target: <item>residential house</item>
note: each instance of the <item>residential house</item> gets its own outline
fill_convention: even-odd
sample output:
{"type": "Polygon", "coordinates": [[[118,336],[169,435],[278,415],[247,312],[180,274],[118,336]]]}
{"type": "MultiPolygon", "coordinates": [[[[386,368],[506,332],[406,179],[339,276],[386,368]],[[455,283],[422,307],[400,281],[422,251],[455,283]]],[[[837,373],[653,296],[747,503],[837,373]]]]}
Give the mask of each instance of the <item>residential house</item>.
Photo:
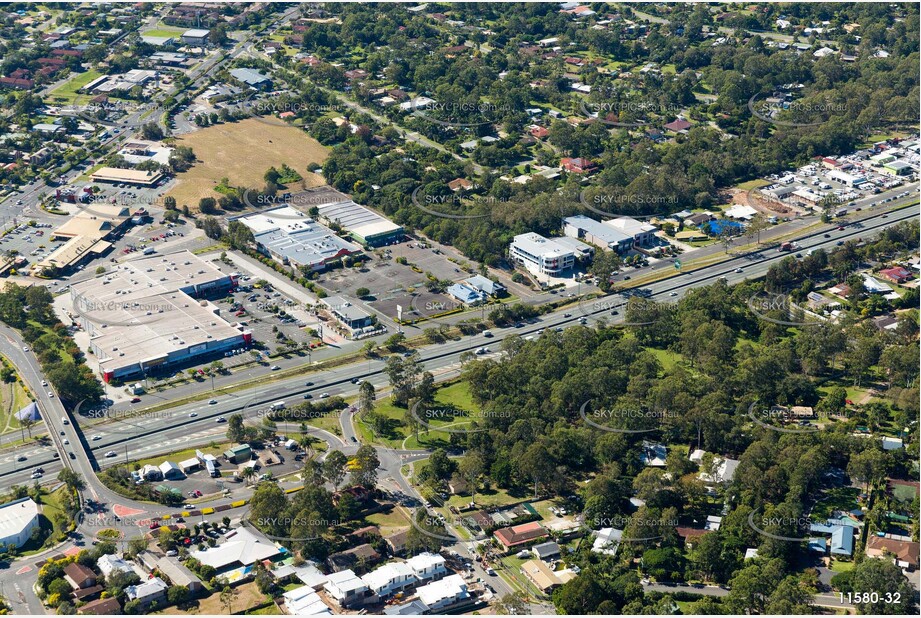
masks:
{"type": "Polygon", "coordinates": [[[116,598],[110,597],[111,598],[100,599],[89,602],[77,609],[77,613],[81,615],[117,615],[122,613],[121,606],[116,598]]]}
{"type": "Polygon", "coordinates": [[[551,569],[549,565],[545,562],[540,560],[529,560],[521,565],[521,571],[529,581],[544,593],[548,593],[576,576],[572,571],[557,572],[551,569]]]}
{"type": "Polygon", "coordinates": [[[427,584],[417,589],[417,594],[420,601],[428,607],[430,613],[447,613],[448,608],[456,608],[469,602],[470,598],[466,583],[460,575],[454,574],[437,581],[427,584]]]}
{"type": "Polygon", "coordinates": [[[867,541],[865,552],[867,557],[889,559],[902,568],[911,571],[919,568],[919,553],[921,553],[921,544],[916,542],[876,536],[871,536],[867,541]]]}
{"type": "Polygon", "coordinates": [[[365,543],[344,551],[332,554],[326,559],[329,566],[334,572],[338,572],[346,570],[351,570],[351,567],[361,565],[372,565],[380,560],[381,556],[370,544],[365,543]]]}
{"type": "Polygon", "coordinates": [[[589,174],[597,171],[597,164],[586,158],[580,157],[576,158],[562,158],[560,161],[561,168],[568,172],[578,174],[589,174]]]}
{"type": "Polygon", "coordinates": [[[407,542],[409,534],[409,530],[407,529],[395,533],[389,536],[384,539],[393,555],[402,555],[406,550],[407,542]]]}
{"type": "Polygon", "coordinates": [[[686,132],[691,126],[691,123],[685,119],[681,118],[677,118],[677,119],[671,122],[664,125],[664,129],[671,132],[676,133],[686,132]]]}
{"type": "Polygon", "coordinates": [[[612,556],[616,555],[622,536],[623,530],[612,528],[603,528],[592,532],[594,539],[592,547],[593,552],[612,556]]]}
{"type": "Polygon", "coordinates": [[[550,541],[539,544],[532,547],[531,550],[538,559],[546,561],[559,558],[561,554],[560,546],[555,541],[550,541]]]}
{"type": "Polygon", "coordinates": [[[361,577],[367,588],[380,599],[388,599],[395,594],[415,585],[417,580],[414,571],[407,562],[392,562],[383,565],[361,577]]]}
{"type": "Polygon", "coordinates": [[[64,578],[71,586],[75,590],[88,588],[96,585],[96,575],[92,569],[77,563],[70,563],[64,569],[64,578]]]}
{"type": "Polygon", "coordinates": [[[349,569],[329,574],[328,580],[324,585],[324,589],[329,596],[344,608],[363,604],[371,594],[367,584],[351,570],[349,569]]]}
{"type": "Polygon", "coordinates": [[[644,440],[642,444],[642,452],[640,455],[640,459],[643,464],[647,466],[658,467],[666,467],[667,447],[661,444],[654,443],[644,440]]]}
{"type": "Polygon", "coordinates": [[[421,582],[438,579],[447,574],[446,559],[439,554],[425,552],[409,558],[406,562],[413,572],[415,577],[421,582]]]}
{"type": "Polygon", "coordinates": [[[911,279],[913,276],[911,272],[900,266],[880,270],[879,273],[880,276],[887,280],[898,284],[902,284],[911,279]]]}
{"type": "Polygon", "coordinates": [[[125,589],[126,598],[130,601],[138,600],[145,609],[154,603],[159,603],[165,600],[168,587],[164,581],[158,577],[154,577],[140,584],[129,586],[125,589]]]}
{"type": "Polygon", "coordinates": [[[507,551],[522,545],[529,544],[534,541],[545,538],[549,535],[548,531],[538,522],[527,523],[500,529],[494,532],[495,537],[503,548],[507,551]]]}

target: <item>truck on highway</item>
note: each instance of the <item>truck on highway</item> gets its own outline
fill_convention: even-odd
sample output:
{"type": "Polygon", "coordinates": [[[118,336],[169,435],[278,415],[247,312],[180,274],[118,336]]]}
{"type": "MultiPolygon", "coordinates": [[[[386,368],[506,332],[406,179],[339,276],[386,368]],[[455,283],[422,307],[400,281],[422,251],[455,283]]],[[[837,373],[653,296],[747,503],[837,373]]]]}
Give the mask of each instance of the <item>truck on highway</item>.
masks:
{"type": "Polygon", "coordinates": [[[281,410],[285,408],[285,402],[283,401],[278,401],[274,403],[270,407],[272,411],[274,411],[281,410]]]}
{"type": "Polygon", "coordinates": [[[778,249],[778,251],[792,251],[794,247],[792,242],[783,242],[778,249]]]}

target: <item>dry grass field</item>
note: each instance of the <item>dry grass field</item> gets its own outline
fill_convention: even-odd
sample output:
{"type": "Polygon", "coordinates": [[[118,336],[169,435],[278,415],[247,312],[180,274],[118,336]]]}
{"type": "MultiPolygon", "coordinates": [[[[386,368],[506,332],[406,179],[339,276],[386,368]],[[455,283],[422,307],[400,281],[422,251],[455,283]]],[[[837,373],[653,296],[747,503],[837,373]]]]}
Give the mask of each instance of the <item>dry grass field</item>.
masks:
{"type": "Polygon", "coordinates": [[[186,204],[194,209],[202,197],[221,197],[213,188],[225,177],[231,186],[261,188],[264,184],[263,175],[270,166],[278,168],[285,163],[303,176],[304,180],[288,187],[293,190],[324,185],[322,177],[307,171],[307,167],[311,162],[321,163],[327,158],[327,149],[300,129],[266,123],[251,118],[239,122],[214,125],[176,138],[176,144],[191,147],[198,160],[190,170],[177,175],[177,183],[167,194],[176,198],[178,206],[186,204]]]}

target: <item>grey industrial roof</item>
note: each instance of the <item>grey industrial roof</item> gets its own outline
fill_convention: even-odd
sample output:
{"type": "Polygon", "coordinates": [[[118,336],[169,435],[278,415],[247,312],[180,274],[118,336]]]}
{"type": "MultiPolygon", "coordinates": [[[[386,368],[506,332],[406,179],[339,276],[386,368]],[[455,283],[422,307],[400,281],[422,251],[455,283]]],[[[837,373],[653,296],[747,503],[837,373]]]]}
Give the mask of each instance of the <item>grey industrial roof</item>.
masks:
{"type": "Polygon", "coordinates": [[[270,81],[268,77],[256,70],[248,68],[237,68],[230,70],[229,74],[234,77],[234,78],[247,84],[253,86],[270,81]]]}

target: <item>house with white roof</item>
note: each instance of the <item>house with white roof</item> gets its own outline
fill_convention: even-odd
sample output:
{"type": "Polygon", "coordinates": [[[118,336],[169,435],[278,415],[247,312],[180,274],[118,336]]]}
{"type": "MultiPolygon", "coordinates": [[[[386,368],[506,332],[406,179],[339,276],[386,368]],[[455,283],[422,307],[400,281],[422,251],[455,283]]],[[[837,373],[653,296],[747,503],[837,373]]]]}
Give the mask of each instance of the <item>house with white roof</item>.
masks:
{"type": "Polygon", "coordinates": [[[322,599],[312,587],[306,585],[287,592],[282,595],[285,607],[290,615],[308,616],[327,615],[331,615],[332,611],[330,607],[325,604],[322,599]]]}
{"type": "Polygon", "coordinates": [[[129,601],[138,600],[144,607],[148,607],[153,603],[165,600],[168,587],[164,581],[158,577],[154,577],[140,584],[129,586],[125,589],[125,593],[129,601]]]}
{"type": "Polygon", "coordinates": [[[430,613],[444,613],[438,610],[444,610],[452,606],[458,605],[470,599],[466,584],[460,575],[455,574],[434,582],[430,583],[417,589],[418,598],[429,608],[430,613]]]}
{"type": "Polygon", "coordinates": [[[666,467],[667,448],[664,445],[643,440],[642,451],[640,458],[641,462],[646,466],[661,467],[666,467]]]}
{"type": "Polygon", "coordinates": [[[622,538],[623,530],[612,528],[603,528],[592,532],[594,539],[592,547],[592,552],[615,556],[622,538]]]}
{"type": "Polygon", "coordinates": [[[382,599],[386,599],[397,593],[416,584],[416,576],[409,564],[403,561],[387,563],[361,577],[361,579],[373,593],[382,599]]]}
{"type": "Polygon", "coordinates": [[[133,572],[132,567],[123,559],[114,554],[106,554],[99,557],[97,561],[97,566],[99,570],[104,577],[108,577],[112,572],[123,572],[128,573],[133,572]]]}
{"type": "Polygon", "coordinates": [[[407,565],[411,568],[416,577],[421,581],[425,581],[439,578],[447,574],[446,561],[444,557],[439,554],[425,552],[410,558],[406,561],[407,565]]]}
{"type": "Polygon", "coordinates": [[[211,566],[219,571],[246,566],[272,558],[281,553],[279,548],[267,538],[256,534],[247,528],[237,528],[232,530],[226,535],[224,543],[215,547],[204,550],[190,552],[191,556],[203,564],[211,566]]]}
{"type": "Polygon", "coordinates": [[[372,594],[367,584],[350,569],[346,569],[329,575],[327,581],[324,585],[324,589],[329,596],[333,599],[342,607],[348,607],[362,604],[372,594]]]}

